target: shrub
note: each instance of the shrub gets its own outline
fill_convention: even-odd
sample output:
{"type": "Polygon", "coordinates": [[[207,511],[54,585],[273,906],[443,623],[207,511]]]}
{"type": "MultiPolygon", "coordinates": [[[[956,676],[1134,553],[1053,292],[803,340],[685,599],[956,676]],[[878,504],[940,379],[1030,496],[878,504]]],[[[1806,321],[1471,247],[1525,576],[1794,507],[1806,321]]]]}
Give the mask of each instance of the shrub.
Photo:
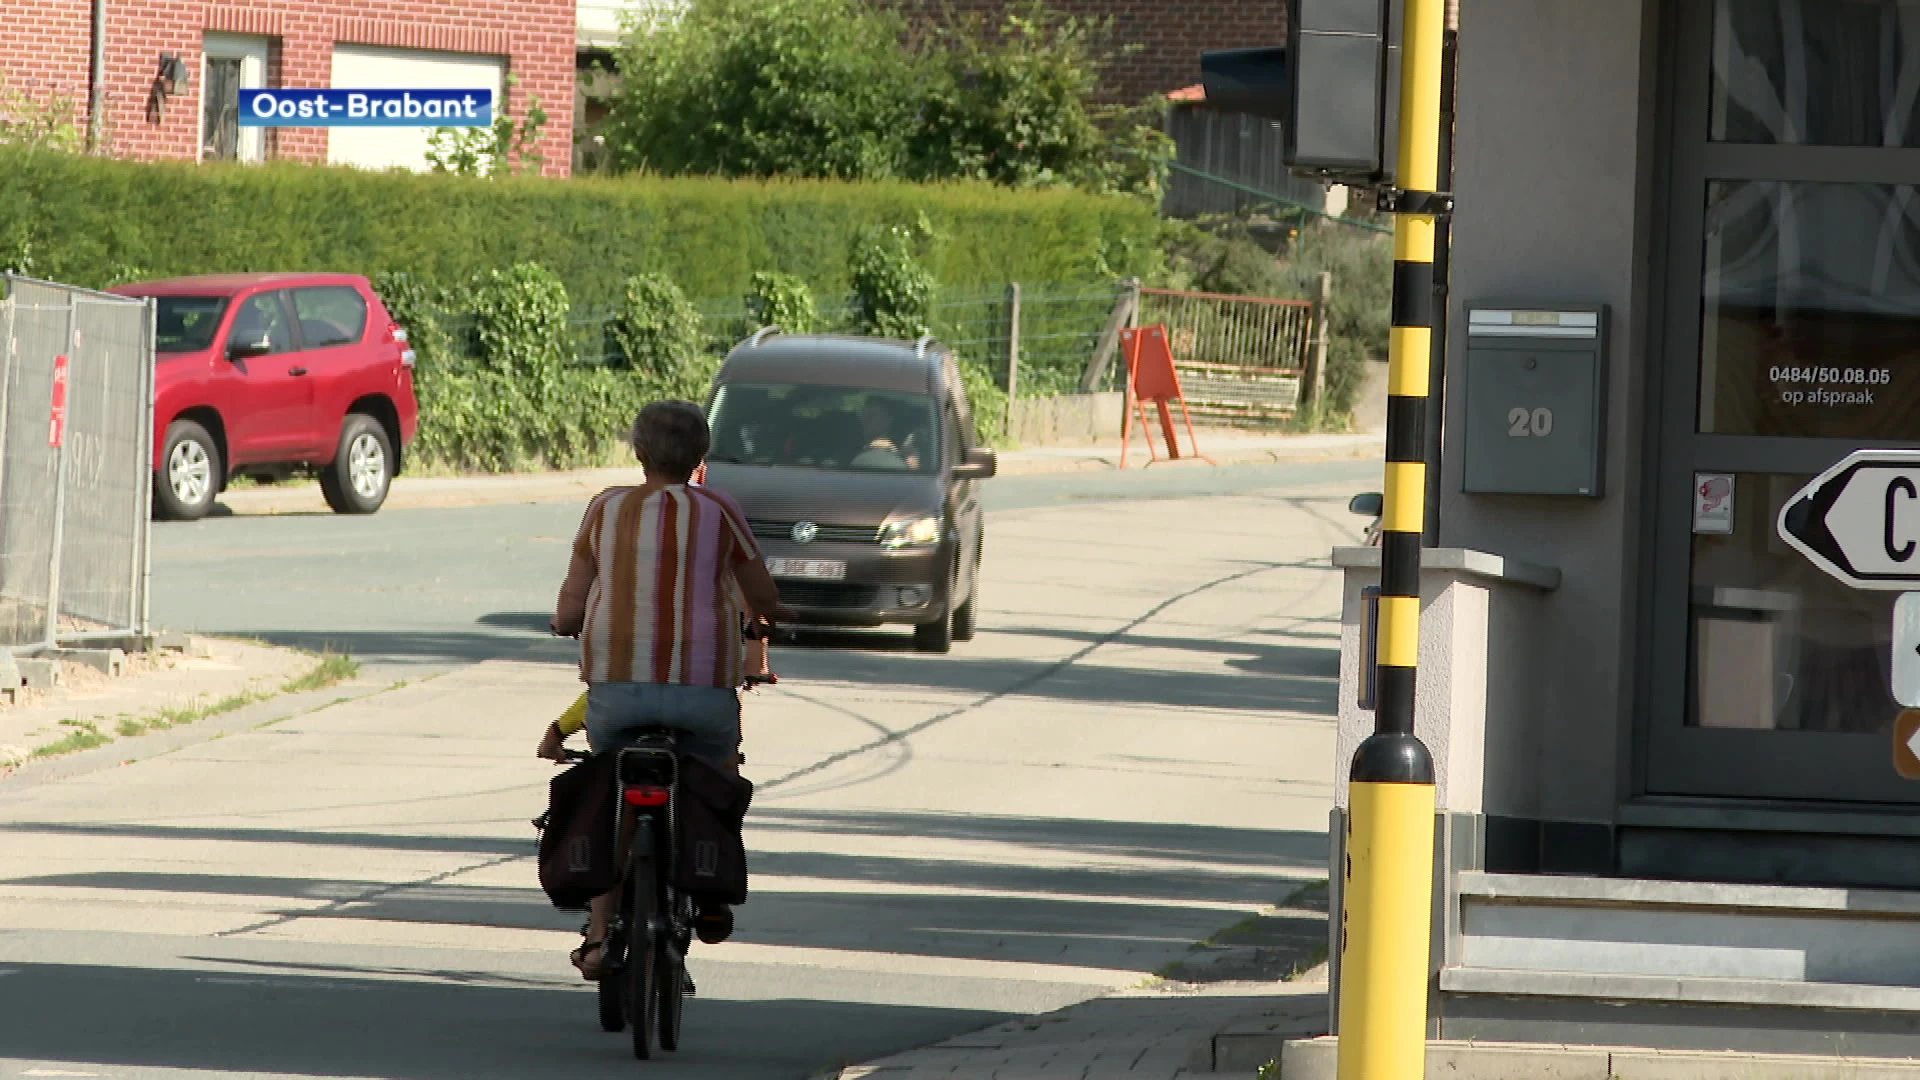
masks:
{"type": "MultiPolygon", "coordinates": [[[[470,176],[501,176],[524,172],[539,174],[546,158],[536,150],[549,117],[537,94],[529,94],[525,115],[517,124],[504,108],[500,109],[489,127],[438,127],[430,135],[426,161],[434,171],[470,176]]],[[[519,76],[509,74],[506,79],[510,91],[519,84],[519,76]]]]}
{"type": "Polygon", "coordinates": [[[804,281],[794,275],[761,272],[752,277],[745,300],[749,318],[759,326],[777,326],[786,333],[801,334],[812,333],[820,321],[812,293],[804,281]]]}
{"type": "Polygon", "coordinates": [[[628,367],[638,376],[663,386],[674,381],[694,363],[703,350],[702,317],[672,280],[658,274],[642,274],[628,279],[623,303],[609,328],[628,367]]]}
{"type": "Polygon", "coordinates": [[[895,225],[868,231],[854,245],[849,258],[855,328],[861,333],[878,336],[915,339],[930,332],[934,278],[919,257],[932,238],[932,228],[923,219],[914,226],[895,225]]]}
{"type": "Polygon", "coordinates": [[[1328,222],[1301,227],[1281,265],[1288,281],[1285,295],[1304,299],[1316,296],[1321,271],[1332,272],[1332,295],[1328,313],[1330,338],[1322,414],[1343,419],[1350,414],[1366,381],[1366,364],[1386,358],[1391,324],[1392,250],[1390,237],[1328,222]]]}
{"type": "Polygon", "coordinates": [[[76,155],[24,152],[0,147],[0,262],[30,254],[35,274],[93,287],[105,286],[122,266],[140,266],[156,277],[259,270],[405,273],[429,285],[459,283],[514,262],[538,262],[558,275],[581,310],[604,311],[617,307],[628,276],[664,272],[694,298],[741,296],[755,271],[777,271],[798,276],[822,296],[848,290],[848,247],[864,228],[925,216],[948,240],[927,257],[937,280],[953,288],[1000,288],[1006,281],[1080,282],[1157,270],[1159,225],[1152,209],[1137,200],[1099,197],[1061,190],[1019,192],[982,185],[685,179],[504,177],[490,180],[442,174],[401,174],[297,165],[141,164],[76,155]]]}
{"type": "Polygon", "coordinates": [[[569,305],[565,284],[549,270],[534,263],[517,263],[506,270],[492,270],[482,277],[472,292],[475,343],[486,371],[544,380],[572,362],[572,351],[567,325],[569,305]]]}
{"type": "Polygon", "coordinates": [[[962,358],[958,364],[964,388],[972,410],[977,440],[984,445],[999,446],[1004,445],[1007,435],[1006,422],[1008,403],[1006,392],[992,371],[984,365],[962,358]]]}
{"type": "Polygon", "coordinates": [[[50,91],[44,98],[8,85],[0,75],[0,145],[29,148],[62,153],[76,153],[85,148],[86,138],[80,123],[81,106],[72,95],[58,90],[50,91]]]}

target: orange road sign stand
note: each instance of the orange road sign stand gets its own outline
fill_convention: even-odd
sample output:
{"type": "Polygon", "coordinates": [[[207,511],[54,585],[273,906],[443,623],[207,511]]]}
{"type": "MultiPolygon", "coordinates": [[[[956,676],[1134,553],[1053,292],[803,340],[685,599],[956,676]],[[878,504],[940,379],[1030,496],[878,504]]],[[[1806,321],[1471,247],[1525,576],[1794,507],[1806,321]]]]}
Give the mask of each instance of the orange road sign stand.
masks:
{"type": "Polygon", "coordinates": [[[1166,325],[1157,325],[1121,331],[1121,341],[1127,367],[1127,400],[1124,412],[1120,469],[1128,465],[1134,414],[1139,413],[1141,430],[1151,457],[1148,466],[1161,460],[1153,442],[1145,407],[1149,400],[1155,405],[1169,461],[1183,457],[1169,402],[1177,402],[1187,429],[1192,456],[1217,465],[1212,459],[1200,453],[1190,415],[1185,405],[1168,339],[1166,325]]]}

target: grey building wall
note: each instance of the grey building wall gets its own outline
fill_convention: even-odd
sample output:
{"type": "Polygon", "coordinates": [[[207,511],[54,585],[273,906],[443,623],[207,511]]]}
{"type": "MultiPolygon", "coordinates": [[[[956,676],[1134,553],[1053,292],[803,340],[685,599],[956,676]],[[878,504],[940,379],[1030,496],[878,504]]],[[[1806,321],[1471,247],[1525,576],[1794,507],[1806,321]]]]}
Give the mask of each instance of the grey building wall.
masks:
{"type": "Polygon", "coordinates": [[[1454,188],[1457,196],[1452,261],[1441,545],[1482,550],[1561,569],[1562,585],[1545,598],[1541,644],[1538,816],[1553,820],[1608,822],[1626,788],[1633,693],[1635,582],[1640,550],[1643,357],[1649,355],[1648,266],[1656,119],[1654,103],[1658,0],[1471,0],[1461,5],[1454,188]],[[1465,308],[1487,300],[1514,304],[1605,303],[1612,311],[1603,499],[1473,496],[1461,493],[1460,431],[1465,395],[1465,308]]]}

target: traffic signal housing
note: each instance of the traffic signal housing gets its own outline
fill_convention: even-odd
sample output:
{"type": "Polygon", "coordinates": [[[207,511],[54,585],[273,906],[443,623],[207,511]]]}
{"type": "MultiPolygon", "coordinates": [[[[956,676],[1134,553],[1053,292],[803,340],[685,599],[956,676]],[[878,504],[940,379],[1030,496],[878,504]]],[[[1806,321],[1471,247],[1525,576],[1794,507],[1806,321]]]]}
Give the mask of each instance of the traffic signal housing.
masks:
{"type": "Polygon", "coordinates": [[[1285,163],[1297,173],[1330,182],[1361,186],[1392,185],[1398,125],[1399,71],[1399,29],[1404,0],[1288,0],[1286,46],[1209,51],[1200,57],[1204,89],[1209,107],[1278,120],[1283,127],[1285,163]]]}

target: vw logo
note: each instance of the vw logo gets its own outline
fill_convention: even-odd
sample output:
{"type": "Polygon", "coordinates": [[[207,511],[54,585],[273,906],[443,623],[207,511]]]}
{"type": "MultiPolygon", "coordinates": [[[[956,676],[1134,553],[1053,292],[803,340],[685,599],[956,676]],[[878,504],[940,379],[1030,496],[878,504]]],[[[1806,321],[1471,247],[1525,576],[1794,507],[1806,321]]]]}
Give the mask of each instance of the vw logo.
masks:
{"type": "Polygon", "coordinates": [[[812,542],[816,537],[819,530],[817,525],[810,521],[800,521],[793,526],[790,535],[794,542],[804,544],[812,542]]]}

